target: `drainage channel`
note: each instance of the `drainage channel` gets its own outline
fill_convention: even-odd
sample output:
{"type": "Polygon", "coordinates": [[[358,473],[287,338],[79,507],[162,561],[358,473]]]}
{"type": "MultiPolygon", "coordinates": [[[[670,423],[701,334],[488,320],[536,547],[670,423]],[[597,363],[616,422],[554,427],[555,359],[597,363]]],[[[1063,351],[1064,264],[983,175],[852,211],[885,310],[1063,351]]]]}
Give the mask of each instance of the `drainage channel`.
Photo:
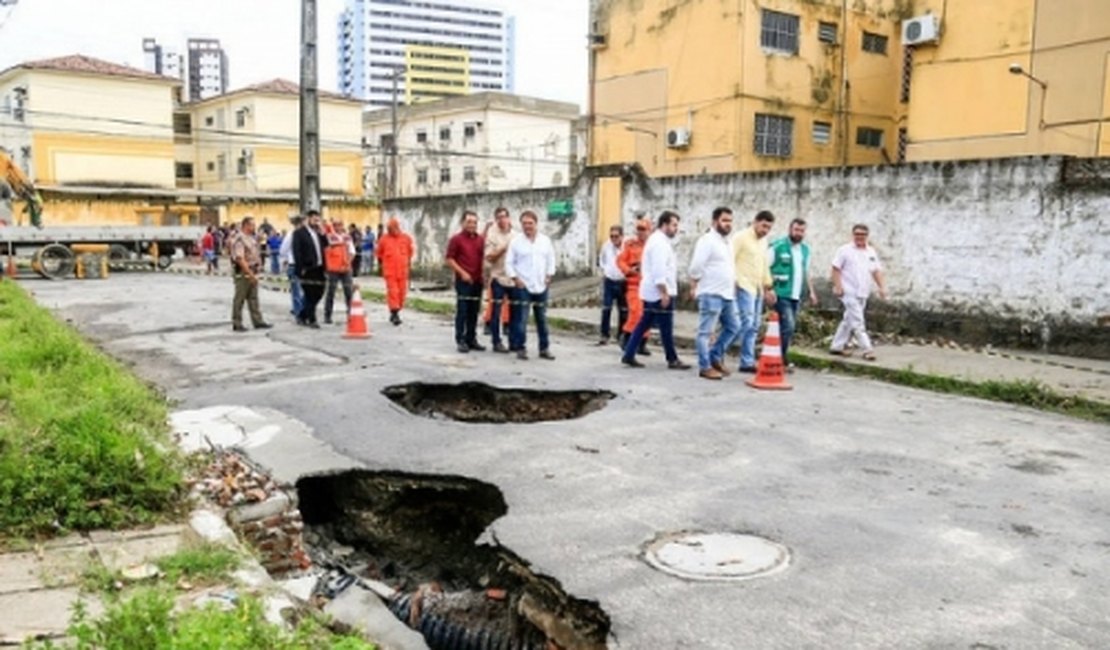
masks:
{"type": "Polygon", "coordinates": [[[445,419],[471,423],[530,423],[576,419],[602,409],[616,396],[613,392],[598,390],[555,391],[497,387],[478,382],[465,382],[457,384],[434,384],[415,382],[386,388],[381,392],[392,401],[413,414],[436,419],[445,419]]]}
{"type": "Polygon", "coordinates": [[[478,540],[490,524],[508,512],[501,490],[490,484],[463,477],[355,470],[335,474],[303,477],[296,485],[309,551],[317,565],[329,567],[351,580],[361,578],[390,585],[396,590],[389,599],[389,607],[398,618],[422,634],[431,650],[604,650],[610,629],[610,620],[598,603],[569,596],[554,578],[533,572],[527,561],[496,542],[479,544],[478,540]]]}

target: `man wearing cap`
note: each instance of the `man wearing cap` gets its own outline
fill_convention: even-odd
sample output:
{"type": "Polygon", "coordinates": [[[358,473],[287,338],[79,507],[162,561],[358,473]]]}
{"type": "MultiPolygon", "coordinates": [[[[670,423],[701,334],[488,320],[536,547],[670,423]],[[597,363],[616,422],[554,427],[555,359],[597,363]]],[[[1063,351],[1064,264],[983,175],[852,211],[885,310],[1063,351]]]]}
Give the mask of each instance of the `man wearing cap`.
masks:
{"type": "Polygon", "coordinates": [[[242,325],[242,309],[245,301],[248,306],[252,323],[254,329],[268,329],[272,326],[264,321],[260,309],[258,297],[258,276],[262,270],[262,260],[255,229],[253,217],[247,216],[242,220],[240,232],[235,235],[230,246],[230,253],[235,288],[232,311],[233,331],[244,332],[248,329],[242,325]]]}

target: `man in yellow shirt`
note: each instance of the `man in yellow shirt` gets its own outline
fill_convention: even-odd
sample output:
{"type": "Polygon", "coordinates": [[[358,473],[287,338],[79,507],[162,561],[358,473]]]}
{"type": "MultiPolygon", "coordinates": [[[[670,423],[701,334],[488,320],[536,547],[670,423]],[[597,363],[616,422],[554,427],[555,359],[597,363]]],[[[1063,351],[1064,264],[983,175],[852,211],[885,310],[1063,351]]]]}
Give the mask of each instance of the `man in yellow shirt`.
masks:
{"type": "Polygon", "coordinates": [[[736,235],[732,242],[736,282],[736,298],[741,324],[737,338],[740,342],[740,372],[756,373],[755,342],[760,326],[764,300],[768,304],[774,304],[775,300],[767,255],[768,242],[766,238],[774,223],[774,215],[765,209],[757,214],[751,226],[736,235]]]}

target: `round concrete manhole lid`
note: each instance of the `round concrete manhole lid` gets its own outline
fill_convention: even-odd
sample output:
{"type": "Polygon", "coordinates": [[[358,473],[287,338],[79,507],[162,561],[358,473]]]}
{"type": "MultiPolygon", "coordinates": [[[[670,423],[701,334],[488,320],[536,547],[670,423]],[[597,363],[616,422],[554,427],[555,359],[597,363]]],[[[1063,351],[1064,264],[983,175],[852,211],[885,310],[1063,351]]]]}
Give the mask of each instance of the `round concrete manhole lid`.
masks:
{"type": "Polygon", "coordinates": [[[647,563],[660,571],[686,579],[709,581],[731,581],[746,580],[770,575],[784,570],[789,565],[790,555],[787,547],[767,539],[751,534],[685,531],[660,535],[645,546],[644,557],[647,563]]]}

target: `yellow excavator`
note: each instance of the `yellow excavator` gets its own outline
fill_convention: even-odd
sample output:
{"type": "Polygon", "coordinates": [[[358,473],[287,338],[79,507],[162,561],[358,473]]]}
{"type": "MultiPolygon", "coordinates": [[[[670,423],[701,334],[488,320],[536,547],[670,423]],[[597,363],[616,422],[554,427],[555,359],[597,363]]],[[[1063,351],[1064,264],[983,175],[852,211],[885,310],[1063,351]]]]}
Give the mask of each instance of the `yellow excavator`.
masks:
{"type": "Polygon", "coordinates": [[[29,216],[30,224],[37,228],[42,228],[42,209],[43,203],[41,197],[34,187],[30,180],[2,149],[0,149],[0,201],[8,204],[10,213],[10,203],[14,198],[22,199],[25,203],[25,211],[29,216]]]}

